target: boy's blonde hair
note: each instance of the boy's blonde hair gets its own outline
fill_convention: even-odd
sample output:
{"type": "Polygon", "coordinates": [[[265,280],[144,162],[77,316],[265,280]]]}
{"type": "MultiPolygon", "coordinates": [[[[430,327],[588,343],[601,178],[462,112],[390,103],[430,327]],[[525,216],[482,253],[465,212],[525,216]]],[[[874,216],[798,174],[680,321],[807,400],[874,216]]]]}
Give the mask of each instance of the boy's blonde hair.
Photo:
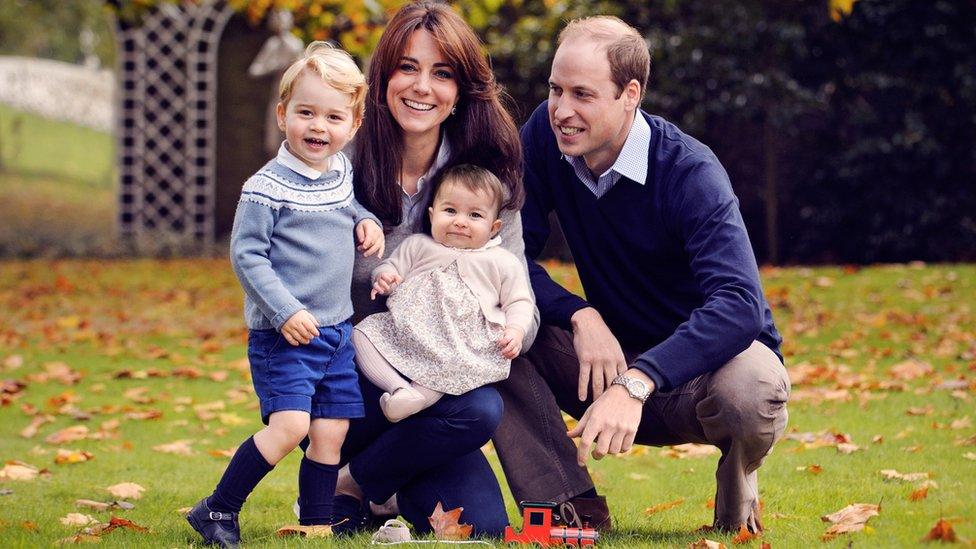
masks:
{"type": "Polygon", "coordinates": [[[360,121],[364,114],[367,89],[365,77],[351,56],[345,51],[326,41],[314,41],[306,47],[303,58],[293,63],[283,74],[279,87],[279,101],[286,106],[291,96],[294,85],[302,71],[307,68],[321,77],[322,81],[339,91],[351,96],[351,106],[356,122],[360,121]]]}

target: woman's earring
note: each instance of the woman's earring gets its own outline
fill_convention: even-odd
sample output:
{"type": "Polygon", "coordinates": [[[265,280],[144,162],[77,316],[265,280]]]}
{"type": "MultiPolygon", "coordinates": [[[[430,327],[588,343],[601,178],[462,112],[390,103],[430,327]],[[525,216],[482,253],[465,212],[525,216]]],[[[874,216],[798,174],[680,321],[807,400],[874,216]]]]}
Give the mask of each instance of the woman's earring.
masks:
{"type": "Polygon", "coordinates": [[[454,106],[449,114],[454,115],[456,114],[456,106],[454,106]]]}

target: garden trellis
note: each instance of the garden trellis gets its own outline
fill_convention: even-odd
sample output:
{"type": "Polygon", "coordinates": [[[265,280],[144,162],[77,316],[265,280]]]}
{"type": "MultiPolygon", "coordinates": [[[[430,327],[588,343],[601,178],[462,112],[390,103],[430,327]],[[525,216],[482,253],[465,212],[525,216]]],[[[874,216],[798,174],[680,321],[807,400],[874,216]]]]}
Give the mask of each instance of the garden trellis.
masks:
{"type": "Polygon", "coordinates": [[[214,239],[215,147],[217,50],[222,31],[233,12],[223,1],[161,5],[136,25],[120,21],[117,35],[119,56],[118,121],[119,210],[121,234],[140,240],[159,233],[211,243],[214,239]]]}

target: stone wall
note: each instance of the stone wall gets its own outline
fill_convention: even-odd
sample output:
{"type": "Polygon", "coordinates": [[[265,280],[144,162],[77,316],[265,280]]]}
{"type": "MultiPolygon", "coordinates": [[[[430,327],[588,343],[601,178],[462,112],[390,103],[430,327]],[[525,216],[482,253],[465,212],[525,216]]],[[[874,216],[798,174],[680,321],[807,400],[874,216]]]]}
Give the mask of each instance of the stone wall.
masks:
{"type": "Polygon", "coordinates": [[[0,56],[0,103],[49,118],[73,123],[107,132],[113,132],[113,97],[115,86],[115,78],[112,70],[95,70],[63,62],[36,58],[0,56]]]}

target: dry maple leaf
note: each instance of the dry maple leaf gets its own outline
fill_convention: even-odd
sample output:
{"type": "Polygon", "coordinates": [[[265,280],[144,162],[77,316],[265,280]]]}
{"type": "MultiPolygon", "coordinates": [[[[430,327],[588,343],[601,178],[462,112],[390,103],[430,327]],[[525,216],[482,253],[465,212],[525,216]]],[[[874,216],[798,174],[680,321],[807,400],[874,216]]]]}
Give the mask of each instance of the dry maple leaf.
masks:
{"type": "Polygon", "coordinates": [[[864,449],[859,446],[855,444],[851,443],[839,443],[836,447],[838,452],[842,454],[849,454],[864,449]]]}
{"type": "Polygon", "coordinates": [[[757,538],[758,534],[753,533],[749,531],[745,524],[741,525],[737,534],[732,538],[732,543],[737,545],[747,543],[757,538]]]}
{"type": "Polygon", "coordinates": [[[99,521],[88,515],[80,513],[68,513],[65,517],[61,517],[59,520],[63,525],[70,526],[84,526],[99,521]]]}
{"type": "Polygon", "coordinates": [[[135,506],[131,503],[123,501],[104,502],[85,499],[79,499],[75,501],[76,506],[80,507],[91,508],[99,511],[103,511],[114,508],[125,510],[133,509],[135,506]]]}
{"type": "Polygon", "coordinates": [[[931,415],[934,411],[934,406],[930,404],[925,406],[911,407],[905,413],[910,416],[926,416],[931,415]]]}
{"type": "Polygon", "coordinates": [[[644,514],[647,515],[655,514],[675,507],[684,503],[684,498],[679,498],[669,502],[662,503],[649,507],[644,510],[644,514]]]}
{"type": "Polygon", "coordinates": [[[54,417],[49,415],[39,415],[34,417],[29,425],[20,432],[20,436],[24,438],[33,438],[37,433],[40,427],[45,424],[54,421],[54,417]]]}
{"type": "Polygon", "coordinates": [[[226,381],[229,375],[227,371],[221,370],[211,372],[208,376],[211,380],[217,382],[221,382],[226,381]]]}
{"type": "Polygon", "coordinates": [[[163,413],[162,411],[155,409],[148,409],[150,410],[138,411],[134,411],[126,413],[124,417],[127,419],[136,420],[153,420],[162,417],[163,413]]]}
{"type": "Polygon", "coordinates": [[[62,362],[53,362],[44,364],[45,375],[49,378],[57,381],[65,385],[72,385],[78,383],[82,377],[80,373],[71,369],[68,365],[62,362]]]}
{"type": "Polygon", "coordinates": [[[17,369],[23,366],[24,360],[21,355],[10,355],[2,361],[2,366],[4,370],[12,370],[17,369]]]}
{"type": "Polygon", "coordinates": [[[87,426],[81,425],[76,425],[62,429],[51,434],[45,438],[45,443],[56,445],[82,440],[88,436],[89,430],[87,426]]]}
{"type": "Polygon", "coordinates": [[[954,543],[958,541],[956,535],[950,522],[949,522],[941,518],[938,521],[922,540],[926,542],[936,541],[954,543]]]}
{"type": "Polygon", "coordinates": [[[930,375],[935,370],[932,366],[926,362],[915,360],[908,360],[895,365],[890,368],[889,372],[894,378],[905,381],[911,380],[930,375]]]}
{"type": "Polygon", "coordinates": [[[246,424],[248,423],[248,420],[242,418],[236,414],[232,413],[220,413],[218,416],[221,424],[225,425],[234,426],[246,424]]]}
{"type": "Polygon", "coordinates": [[[927,472],[909,473],[900,473],[896,470],[892,469],[885,469],[878,472],[884,477],[885,480],[899,480],[907,482],[914,482],[927,479],[931,477],[931,474],[927,472]]]}
{"type": "Polygon", "coordinates": [[[694,542],[689,545],[689,549],[724,549],[727,547],[722,543],[704,538],[700,538],[700,539],[694,542]]]}
{"type": "Polygon", "coordinates": [[[852,504],[836,512],[821,517],[821,521],[834,523],[822,536],[823,541],[827,541],[841,534],[855,532],[863,530],[870,517],[879,515],[880,511],[880,505],[860,503],[852,504]]]}
{"type": "Polygon", "coordinates": [[[210,449],[206,452],[210,455],[216,458],[231,458],[235,454],[237,447],[233,447],[228,449],[210,449]]]}
{"type": "Polygon", "coordinates": [[[191,447],[192,440],[178,440],[170,443],[153,446],[152,449],[157,452],[166,453],[189,456],[194,454],[191,447]]]}
{"type": "Polygon", "coordinates": [[[90,452],[82,450],[76,450],[58,449],[55,458],[55,463],[59,465],[81,463],[94,459],[94,455],[90,452]]]}
{"type": "Polygon", "coordinates": [[[908,500],[914,502],[920,501],[926,498],[928,494],[929,486],[923,486],[913,491],[908,497],[908,500]]]}
{"type": "Polygon", "coordinates": [[[0,471],[0,479],[20,481],[29,481],[33,480],[38,476],[39,472],[37,468],[31,465],[21,462],[13,461],[15,462],[8,462],[0,471]]]}
{"type": "Polygon", "coordinates": [[[955,430],[962,429],[969,429],[972,425],[968,415],[962,418],[955,420],[950,423],[950,428],[955,430]]]}
{"type": "Polygon", "coordinates": [[[453,540],[458,541],[470,538],[473,526],[465,524],[460,524],[459,519],[464,507],[457,508],[444,512],[441,502],[438,502],[432,514],[428,519],[434,532],[436,540],[453,540]]]}
{"type": "Polygon", "coordinates": [[[135,483],[127,482],[123,482],[107,487],[106,490],[115,497],[123,499],[140,499],[143,491],[145,491],[145,488],[135,483]]]}
{"type": "Polygon", "coordinates": [[[279,528],[275,534],[280,537],[288,537],[293,536],[309,538],[326,538],[334,536],[330,525],[291,525],[279,528]]]}
{"type": "Polygon", "coordinates": [[[685,443],[687,444],[675,445],[665,449],[661,450],[660,454],[663,456],[679,459],[704,457],[719,453],[718,448],[712,445],[691,443],[685,443]]]}
{"type": "Polygon", "coordinates": [[[150,404],[156,400],[148,394],[150,388],[142,386],[144,387],[137,387],[126,390],[123,394],[124,397],[138,404],[150,404]]]}
{"type": "Polygon", "coordinates": [[[114,530],[119,528],[132,530],[140,532],[148,532],[148,528],[144,527],[126,519],[114,516],[112,516],[109,522],[99,524],[93,527],[91,533],[98,535],[106,534],[114,530]]]}

